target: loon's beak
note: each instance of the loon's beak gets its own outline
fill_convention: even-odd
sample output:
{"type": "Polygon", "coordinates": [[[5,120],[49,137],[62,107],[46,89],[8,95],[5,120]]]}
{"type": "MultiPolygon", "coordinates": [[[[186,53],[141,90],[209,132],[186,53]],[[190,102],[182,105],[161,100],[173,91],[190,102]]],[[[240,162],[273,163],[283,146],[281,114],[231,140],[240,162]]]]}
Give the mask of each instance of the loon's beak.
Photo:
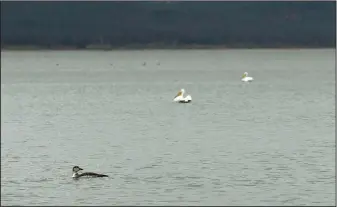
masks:
{"type": "Polygon", "coordinates": [[[79,170],[84,170],[81,168],[79,168],[79,170]]]}

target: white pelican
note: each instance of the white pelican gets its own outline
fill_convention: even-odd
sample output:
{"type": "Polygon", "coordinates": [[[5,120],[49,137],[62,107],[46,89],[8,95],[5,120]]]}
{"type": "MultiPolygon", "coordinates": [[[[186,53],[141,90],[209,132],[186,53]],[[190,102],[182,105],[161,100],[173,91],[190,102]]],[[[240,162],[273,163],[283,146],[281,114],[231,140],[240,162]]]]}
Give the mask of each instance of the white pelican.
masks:
{"type": "Polygon", "coordinates": [[[174,102],[183,103],[188,103],[192,101],[192,99],[190,95],[186,95],[188,96],[184,97],[185,90],[183,89],[182,88],[174,98],[173,100],[174,102]]]}
{"type": "Polygon", "coordinates": [[[242,77],[241,81],[246,82],[250,82],[254,80],[253,77],[248,77],[248,73],[246,72],[245,72],[242,77]]]}

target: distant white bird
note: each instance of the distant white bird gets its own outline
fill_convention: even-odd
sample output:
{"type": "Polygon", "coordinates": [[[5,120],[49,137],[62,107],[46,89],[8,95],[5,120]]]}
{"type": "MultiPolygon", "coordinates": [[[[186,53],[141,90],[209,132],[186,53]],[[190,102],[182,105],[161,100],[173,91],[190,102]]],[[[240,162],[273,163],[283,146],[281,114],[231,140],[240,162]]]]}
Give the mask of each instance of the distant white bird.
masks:
{"type": "Polygon", "coordinates": [[[173,100],[174,102],[183,103],[188,103],[192,101],[192,99],[190,95],[186,95],[188,96],[184,97],[185,90],[183,89],[182,88],[174,98],[173,100]]]}
{"type": "Polygon", "coordinates": [[[254,80],[253,77],[248,77],[248,72],[245,72],[242,77],[241,81],[246,82],[252,82],[254,80]]]}

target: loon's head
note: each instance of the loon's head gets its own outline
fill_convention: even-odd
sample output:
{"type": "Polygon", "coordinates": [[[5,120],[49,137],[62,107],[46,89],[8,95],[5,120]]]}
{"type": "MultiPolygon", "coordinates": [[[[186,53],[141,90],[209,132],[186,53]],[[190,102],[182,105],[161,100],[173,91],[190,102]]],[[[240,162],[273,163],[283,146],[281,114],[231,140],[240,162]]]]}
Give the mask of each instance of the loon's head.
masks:
{"type": "Polygon", "coordinates": [[[77,178],[79,176],[78,172],[81,170],[84,170],[78,166],[74,166],[72,170],[73,172],[72,178],[73,176],[73,178],[77,178]]]}
{"type": "Polygon", "coordinates": [[[72,171],[75,173],[76,173],[81,170],[84,170],[78,166],[74,166],[72,171]]]}

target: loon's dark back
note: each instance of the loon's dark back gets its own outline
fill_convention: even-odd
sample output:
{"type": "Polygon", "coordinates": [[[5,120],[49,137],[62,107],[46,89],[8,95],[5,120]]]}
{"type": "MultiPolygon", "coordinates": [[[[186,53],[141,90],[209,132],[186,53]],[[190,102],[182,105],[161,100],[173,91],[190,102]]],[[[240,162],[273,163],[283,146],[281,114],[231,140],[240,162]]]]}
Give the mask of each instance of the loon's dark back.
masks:
{"type": "Polygon", "coordinates": [[[94,173],[92,172],[85,172],[81,174],[80,173],[79,177],[87,176],[94,177],[108,177],[108,175],[94,173]]]}

